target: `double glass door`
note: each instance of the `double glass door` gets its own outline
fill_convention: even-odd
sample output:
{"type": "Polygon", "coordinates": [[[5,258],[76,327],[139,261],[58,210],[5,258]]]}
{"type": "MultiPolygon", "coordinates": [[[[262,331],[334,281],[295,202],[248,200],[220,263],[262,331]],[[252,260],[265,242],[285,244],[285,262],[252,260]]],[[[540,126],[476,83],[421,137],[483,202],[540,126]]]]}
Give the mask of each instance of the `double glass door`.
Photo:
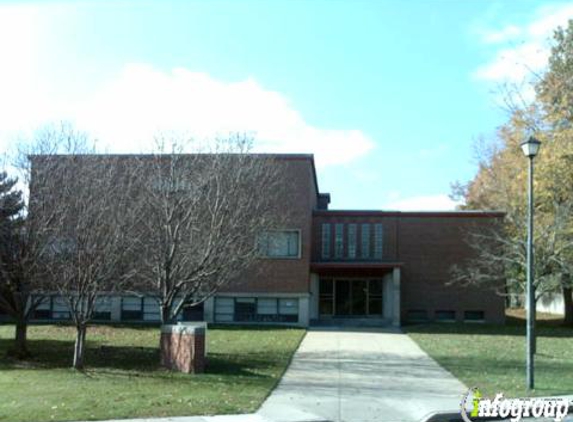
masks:
{"type": "Polygon", "coordinates": [[[338,316],[342,317],[357,316],[382,316],[382,279],[320,279],[320,296],[319,311],[321,316],[338,316]]]}

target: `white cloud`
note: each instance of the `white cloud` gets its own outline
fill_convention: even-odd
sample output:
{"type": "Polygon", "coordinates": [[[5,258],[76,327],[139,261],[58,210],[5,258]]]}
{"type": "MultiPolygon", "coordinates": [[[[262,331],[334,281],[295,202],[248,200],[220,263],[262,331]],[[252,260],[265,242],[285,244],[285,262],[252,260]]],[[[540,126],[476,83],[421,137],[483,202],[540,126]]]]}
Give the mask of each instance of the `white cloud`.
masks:
{"type": "Polygon", "coordinates": [[[78,125],[94,134],[106,144],[113,145],[113,149],[123,151],[133,151],[148,145],[153,135],[161,130],[173,130],[188,133],[200,139],[237,132],[248,133],[255,137],[255,150],[267,152],[315,153],[317,157],[317,164],[322,166],[347,163],[365,154],[374,147],[374,142],[360,130],[345,130],[321,128],[309,124],[283,94],[264,88],[253,79],[229,83],[217,80],[204,73],[193,72],[179,67],[165,73],[145,64],[130,64],[125,66],[118,77],[101,88],[93,97],[69,110],[69,114],[75,114],[78,125]]]}
{"type": "Polygon", "coordinates": [[[489,44],[494,44],[501,43],[513,40],[522,35],[522,29],[515,25],[508,25],[503,28],[499,30],[486,30],[482,32],[482,42],[489,44]]]}
{"type": "Polygon", "coordinates": [[[523,84],[529,80],[532,73],[542,70],[546,65],[550,49],[550,41],[554,30],[559,26],[566,26],[569,19],[573,18],[573,4],[562,4],[553,6],[545,6],[536,10],[530,21],[520,25],[513,23],[505,26],[500,29],[489,29],[480,31],[481,42],[488,45],[496,45],[492,60],[477,69],[473,76],[479,80],[501,83],[523,84]]]}
{"type": "Polygon", "coordinates": [[[316,126],[307,121],[285,94],[265,88],[252,78],[231,82],[216,79],[208,74],[180,68],[163,71],[150,64],[127,63],[111,72],[109,68],[100,73],[96,67],[87,73],[76,57],[66,55],[65,41],[56,29],[68,22],[75,11],[73,7],[47,7],[37,4],[23,5],[0,5],[0,50],[3,56],[0,71],[0,153],[10,149],[10,143],[22,133],[26,135],[34,128],[44,123],[70,120],[99,139],[99,144],[111,152],[139,152],[151,145],[153,136],[159,131],[181,132],[201,140],[235,132],[247,133],[255,138],[255,150],[262,152],[315,153],[318,166],[338,165],[351,162],[369,152],[374,146],[373,140],[360,130],[316,126]],[[57,72],[59,60],[66,65],[65,72],[57,72]],[[69,75],[77,80],[66,80],[61,74],[69,75]],[[52,73],[46,70],[46,59],[50,64],[52,73]]]}
{"type": "Polygon", "coordinates": [[[417,196],[400,199],[395,199],[383,205],[382,209],[387,210],[412,211],[442,211],[455,210],[456,206],[461,204],[455,201],[454,201],[445,194],[437,194],[439,195],[417,196]]]}

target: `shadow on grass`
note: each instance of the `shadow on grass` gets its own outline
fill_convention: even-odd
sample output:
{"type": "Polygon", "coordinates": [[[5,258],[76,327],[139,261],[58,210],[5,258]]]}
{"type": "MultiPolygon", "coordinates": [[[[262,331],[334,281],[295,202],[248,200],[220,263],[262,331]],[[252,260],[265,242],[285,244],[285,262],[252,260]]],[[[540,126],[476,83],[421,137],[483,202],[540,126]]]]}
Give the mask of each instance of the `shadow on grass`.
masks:
{"type": "MultiPolygon", "coordinates": [[[[509,322],[505,325],[478,324],[458,323],[432,323],[412,325],[405,325],[402,330],[407,333],[428,334],[451,334],[474,335],[480,335],[521,336],[525,336],[525,325],[518,320],[509,322]]],[[[537,326],[537,334],[541,337],[573,338],[573,328],[557,325],[547,325],[540,322],[537,326]]]]}
{"type": "MultiPolygon", "coordinates": [[[[86,375],[107,374],[117,376],[122,374],[129,377],[135,376],[150,377],[171,377],[171,372],[161,367],[159,349],[152,347],[111,346],[102,346],[88,342],[86,353],[86,375]]],[[[0,370],[70,369],[72,362],[74,341],[54,340],[28,340],[31,357],[25,360],[18,360],[14,358],[7,357],[7,351],[12,345],[12,340],[6,339],[0,339],[0,370]]],[[[270,376],[262,374],[263,370],[276,366],[279,357],[273,358],[264,353],[233,354],[209,353],[207,357],[207,365],[205,374],[258,378],[270,378],[270,376]]]]}
{"type": "MultiPolygon", "coordinates": [[[[492,380],[498,380],[513,376],[517,379],[521,380],[524,376],[525,366],[524,359],[520,359],[517,355],[515,358],[507,358],[472,356],[471,359],[466,356],[459,357],[451,355],[443,355],[439,356],[433,356],[440,364],[452,372],[458,374],[462,373],[467,375],[476,373],[481,369],[487,369],[487,379],[492,380]]],[[[545,355],[543,360],[537,360],[536,366],[537,378],[535,395],[542,395],[543,392],[547,392],[553,395],[572,395],[571,384],[563,375],[573,372],[573,362],[566,362],[554,360],[555,356],[551,356],[545,355]]],[[[536,356],[541,357],[540,353],[536,356]]]]}
{"type": "Polygon", "coordinates": [[[297,327],[281,325],[254,325],[246,324],[242,325],[238,324],[228,324],[230,325],[222,324],[209,324],[208,327],[209,330],[242,331],[246,330],[253,331],[267,331],[288,330],[292,330],[294,329],[301,330],[301,328],[297,327]]]}

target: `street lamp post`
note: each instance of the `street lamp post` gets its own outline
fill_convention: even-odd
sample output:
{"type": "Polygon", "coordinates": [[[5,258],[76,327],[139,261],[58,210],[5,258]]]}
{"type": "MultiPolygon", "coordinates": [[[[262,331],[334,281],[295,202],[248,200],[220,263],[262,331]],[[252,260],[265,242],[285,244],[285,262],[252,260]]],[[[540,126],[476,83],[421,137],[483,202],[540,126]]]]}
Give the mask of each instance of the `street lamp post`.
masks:
{"type": "Polygon", "coordinates": [[[534,389],[534,356],[535,326],[535,304],[534,291],[533,240],[533,218],[534,214],[533,203],[533,161],[539,150],[541,142],[532,136],[528,140],[522,143],[521,147],[524,153],[529,160],[528,181],[528,213],[527,236],[527,281],[526,285],[527,303],[527,326],[526,333],[527,337],[526,358],[526,374],[527,388],[530,390],[534,389]]]}

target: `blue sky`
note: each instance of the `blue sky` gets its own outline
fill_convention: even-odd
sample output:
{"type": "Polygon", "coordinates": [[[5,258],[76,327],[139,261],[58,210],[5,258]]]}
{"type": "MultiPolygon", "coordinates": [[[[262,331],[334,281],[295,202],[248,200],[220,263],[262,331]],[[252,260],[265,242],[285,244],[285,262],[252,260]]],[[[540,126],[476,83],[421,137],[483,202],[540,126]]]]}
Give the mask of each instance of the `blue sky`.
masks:
{"type": "Polygon", "coordinates": [[[386,209],[449,209],[455,205],[447,198],[451,182],[469,180],[476,171],[471,145],[480,136],[490,137],[507,116],[500,104],[499,86],[505,82],[519,84],[527,97],[527,68],[541,69],[546,59],[551,30],[573,16],[573,2],[509,1],[339,1],[236,1],[202,1],[14,2],[0,3],[0,49],[3,53],[0,75],[0,152],[13,150],[16,138],[30,135],[37,126],[50,121],[69,120],[93,134],[107,151],[136,152],[146,148],[155,133],[168,130],[202,139],[237,131],[253,134],[257,151],[315,153],[321,190],[331,192],[333,208],[386,209]]]}

